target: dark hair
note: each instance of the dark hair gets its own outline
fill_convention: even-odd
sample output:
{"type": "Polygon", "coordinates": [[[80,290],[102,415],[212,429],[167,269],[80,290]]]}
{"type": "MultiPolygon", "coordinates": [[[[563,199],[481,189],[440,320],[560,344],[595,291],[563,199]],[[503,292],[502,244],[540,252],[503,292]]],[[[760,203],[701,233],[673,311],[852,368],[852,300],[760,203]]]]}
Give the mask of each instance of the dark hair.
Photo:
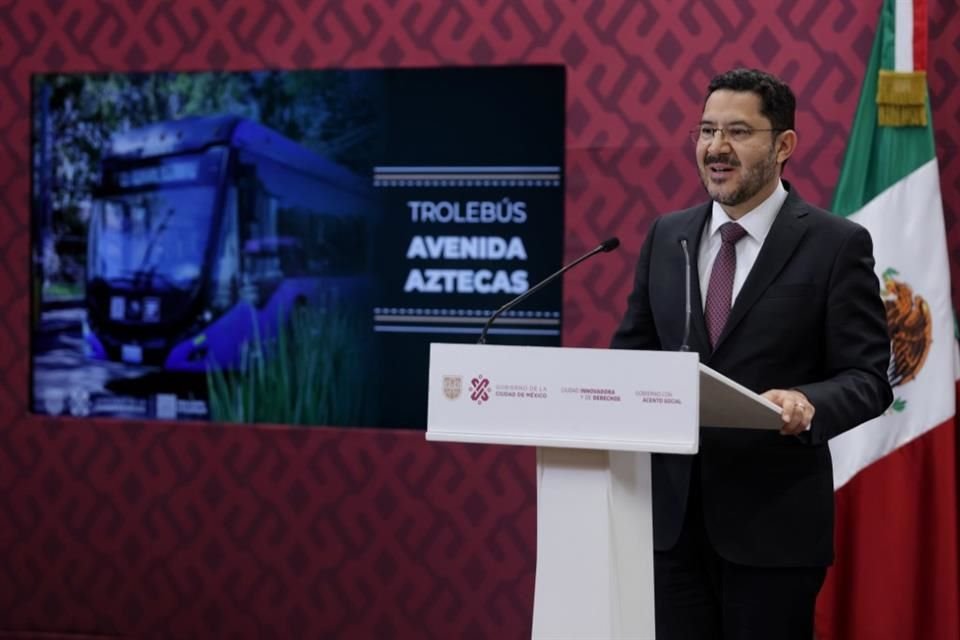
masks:
{"type": "Polygon", "coordinates": [[[768,73],[754,69],[739,68],[716,75],[709,83],[707,98],[715,91],[723,89],[741,92],[752,92],[761,98],[761,112],[770,122],[772,128],[779,130],[794,129],[795,119],[796,99],[790,87],[778,78],[768,73]]]}

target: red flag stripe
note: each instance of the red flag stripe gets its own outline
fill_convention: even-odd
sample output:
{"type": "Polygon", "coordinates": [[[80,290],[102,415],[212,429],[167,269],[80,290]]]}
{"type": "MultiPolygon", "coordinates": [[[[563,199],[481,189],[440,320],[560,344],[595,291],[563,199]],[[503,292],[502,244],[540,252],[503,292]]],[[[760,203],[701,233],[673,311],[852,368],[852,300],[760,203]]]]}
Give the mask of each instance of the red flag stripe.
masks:
{"type": "Polygon", "coordinates": [[[935,640],[960,638],[960,603],[956,597],[960,586],[960,571],[958,555],[956,422],[953,418],[867,467],[836,493],[836,536],[837,558],[818,597],[816,615],[817,640],[935,640]]]}
{"type": "Polygon", "coordinates": [[[928,37],[927,14],[927,0],[914,0],[913,5],[913,52],[914,70],[919,71],[926,70],[927,66],[927,45],[928,37]]]}

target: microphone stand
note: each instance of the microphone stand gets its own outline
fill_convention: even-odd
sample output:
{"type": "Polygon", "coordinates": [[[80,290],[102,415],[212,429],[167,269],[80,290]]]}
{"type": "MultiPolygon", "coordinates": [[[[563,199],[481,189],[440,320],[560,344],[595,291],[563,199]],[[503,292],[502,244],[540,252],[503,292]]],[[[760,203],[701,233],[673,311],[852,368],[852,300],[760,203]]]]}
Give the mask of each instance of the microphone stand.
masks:
{"type": "Polygon", "coordinates": [[[592,250],[566,265],[517,297],[509,301],[494,312],[486,321],[481,331],[477,344],[485,344],[488,331],[492,324],[501,314],[515,306],[553,281],[567,271],[584,261],[600,252],[611,252],[619,246],[619,238],[613,237],[603,242],[592,250]]]}
{"type": "Polygon", "coordinates": [[[688,248],[687,237],[682,237],[678,240],[684,253],[685,263],[685,312],[683,338],[679,351],[686,352],[690,350],[689,345],[690,328],[692,311],[691,306],[691,263],[688,248]]]}

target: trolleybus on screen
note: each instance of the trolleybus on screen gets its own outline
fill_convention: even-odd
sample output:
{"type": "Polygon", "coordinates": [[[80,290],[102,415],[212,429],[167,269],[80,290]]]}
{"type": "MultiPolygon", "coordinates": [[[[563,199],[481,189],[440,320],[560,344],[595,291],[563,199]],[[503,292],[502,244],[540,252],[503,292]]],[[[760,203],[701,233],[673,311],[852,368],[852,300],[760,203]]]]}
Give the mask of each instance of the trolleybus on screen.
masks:
{"type": "Polygon", "coordinates": [[[206,372],[209,362],[221,367],[237,366],[242,344],[253,338],[269,339],[291,309],[304,304],[321,308],[358,302],[366,298],[370,284],[368,261],[369,230],[375,207],[369,180],[255,122],[231,115],[162,122],[115,135],[105,155],[89,227],[84,340],[89,356],[100,359],[163,367],[172,371],[206,372]]]}

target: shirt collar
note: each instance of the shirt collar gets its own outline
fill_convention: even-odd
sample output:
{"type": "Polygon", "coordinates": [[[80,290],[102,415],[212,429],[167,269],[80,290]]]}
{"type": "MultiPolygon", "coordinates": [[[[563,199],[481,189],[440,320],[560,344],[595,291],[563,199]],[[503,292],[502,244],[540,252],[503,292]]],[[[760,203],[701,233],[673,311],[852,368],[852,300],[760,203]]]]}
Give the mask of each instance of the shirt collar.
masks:
{"type": "MultiPolygon", "coordinates": [[[[778,181],[777,187],[772,194],[755,208],[743,215],[740,219],[735,221],[742,226],[749,236],[762,244],[771,227],[778,212],[782,207],[788,195],[782,181],[778,181]]],[[[712,207],[712,212],[709,229],[708,238],[719,232],[719,227],[723,224],[732,221],[718,202],[714,201],[712,207]]]]}

